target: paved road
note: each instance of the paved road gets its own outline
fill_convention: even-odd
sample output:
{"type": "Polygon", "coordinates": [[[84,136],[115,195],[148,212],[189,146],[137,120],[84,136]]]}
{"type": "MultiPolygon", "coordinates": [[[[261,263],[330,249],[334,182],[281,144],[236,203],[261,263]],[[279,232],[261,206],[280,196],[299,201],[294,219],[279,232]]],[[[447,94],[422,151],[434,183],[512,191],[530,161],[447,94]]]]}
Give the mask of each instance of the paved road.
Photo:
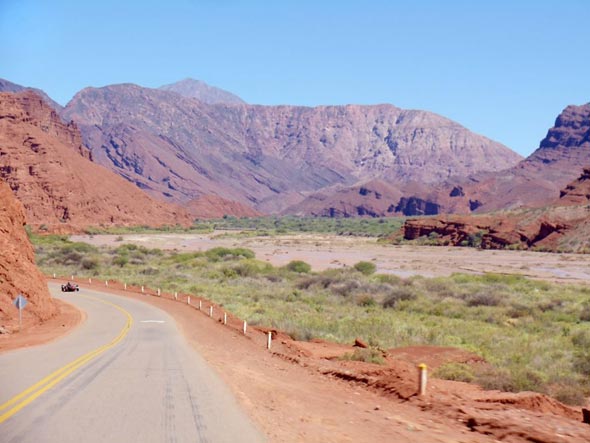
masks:
{"type": "Polygon", "coordinates": [[[69,335],[47,345],[0,354],[0,441],[5,443],[28,442],[40,443],[49,442],[250,442],[264,441],[262,436],[238,407],[230,392],[194,350],[188,346],[167,314],[150,305],[120,297],[84,289],[78,293],[58,294],[58,286],[49,284],[54,296],[70,301],[87,313],[87,320],[69,335]],[[20,397],[15,397],[42,379],[41,384],[20,397]],[[47,388],[56,379],[56,384],[47,388]]]}

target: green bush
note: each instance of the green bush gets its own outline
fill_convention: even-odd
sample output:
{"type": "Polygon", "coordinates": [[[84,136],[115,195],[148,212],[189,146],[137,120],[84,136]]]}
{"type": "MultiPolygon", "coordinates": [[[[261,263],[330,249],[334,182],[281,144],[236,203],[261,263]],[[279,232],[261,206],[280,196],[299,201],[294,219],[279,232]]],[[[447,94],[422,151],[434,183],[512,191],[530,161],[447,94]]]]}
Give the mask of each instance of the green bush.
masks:
{"type": "Polygon", "coordinates": [[[376,265],[373,263],[365,261],[360,261],[354,265],[354,269],[355,269],[363,274],[367,276],[372,274],[375,273],[376,269],[376,265]]]}
{"type": "Polygon", "coordinates": [[[295,260],[290,262],[286,265],[286,269],[287,269],[292,272],[301,273],[309,273],[311,270],[311,266],[307,263],[303,261],[299,260],[295,260]]]}

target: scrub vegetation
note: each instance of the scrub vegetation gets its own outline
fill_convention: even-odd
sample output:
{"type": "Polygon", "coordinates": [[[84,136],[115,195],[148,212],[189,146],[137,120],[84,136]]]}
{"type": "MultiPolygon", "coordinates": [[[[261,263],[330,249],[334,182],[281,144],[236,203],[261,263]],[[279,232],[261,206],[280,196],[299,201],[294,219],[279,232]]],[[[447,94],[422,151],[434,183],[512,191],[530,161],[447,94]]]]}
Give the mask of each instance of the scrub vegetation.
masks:
{"type": "MultiPolygon", "coordinates": [[[[283,267],[276,267],[256,259],[252,251],[245,248],[216,248],[203,252],[178,253],[123,243],[114,248],[99,248],[83,243],[70,242],[65,236],[31,236],[37,251],[37,262],[45,273],[114,279],[131,284],[196,294],[209,298],[250,323],[279,328],[299,340],[320,338],[349,344],[359,337],[382,349],[411,345],[453,346],[471,351],[483,357],[490,365],[473,366],[453,364],[440,367],[438,376],[450,379],[476,382],[487,388],[511,391],[530,390],[547,393],[567,403],[579,404],[590,391],[590,290],[588,286],[562,285],[530,280],[516,275],[477,275],[455,274],[445,278],[399,277],[376,273],[370,262],[361,262],[352,267],[314,272],[306,262],[294,261],[283,267]]],[[[378,360],[375,355],[351,356],[355,359],[378,360]]]]}
{"type": "Polygon", "coordinates": [[[179,226],[166,226],[159,228],[151,228],[144,226],[107,228],[109,229],[90,228],[86,230],[87,234],[175,233],[210,233],[216,230],[233,232],[225,232],[220,236],[237,237],[282,235],[292,233],[312,233],[377,237],[383,238],[398,230],[403,224],[405,219],[400,217],[390,218],[339,218],[317,217],[298,217],[294,216],[274,217],[239,218],[227,216],[221,219],[205,220],[196,220],[190,228],[183,228],[179,226]]]}

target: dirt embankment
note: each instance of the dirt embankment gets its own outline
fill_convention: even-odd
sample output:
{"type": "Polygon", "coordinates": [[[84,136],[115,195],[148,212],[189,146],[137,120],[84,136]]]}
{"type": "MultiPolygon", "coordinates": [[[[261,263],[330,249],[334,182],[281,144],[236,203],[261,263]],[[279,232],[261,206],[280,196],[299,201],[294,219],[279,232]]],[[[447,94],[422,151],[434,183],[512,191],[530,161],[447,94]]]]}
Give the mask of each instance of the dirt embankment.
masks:
{"type": "Polygon", "coordinates": [[[192,296],[190,306],[186,294],[178,294],[178,302],[171,293],[155,296],[156,290],[146,288],[146,294],[141,294],[138,287],[123,291],[122,285],[110,281],[108,291],[150,303],[171,314],[190,343],[206,358],[233,390],[238,399],[271,440],[276,442],[374,441],[470,443],[475,442],[498,442],[580,443],[590,441],[590,426],[582,423],[581,409],[569,407],[541,394],[527,392],[514,394],[483,390],[475,385],[430,378],[426,397],[416,396],[418,377],[416,362],[428,362],[431,370],[447,362],[483,364],[481,358],[462,350],[424,346],[382,351],[383,365],[341,359],[364,345],[361,340],[356,347],[322,341],[298,342],[280,331],[250,327],[246,336],[242,332],[243,321],[229,314],[227,325],[223,325],[223,307],[213,304],[213,318],[208,317],[210,301],[192,296]],[[271,351],[265,349],[268,331],[273,338],[271,351]],[[200,299],[203,309],[199,312],[197,303],[200,299]]]}

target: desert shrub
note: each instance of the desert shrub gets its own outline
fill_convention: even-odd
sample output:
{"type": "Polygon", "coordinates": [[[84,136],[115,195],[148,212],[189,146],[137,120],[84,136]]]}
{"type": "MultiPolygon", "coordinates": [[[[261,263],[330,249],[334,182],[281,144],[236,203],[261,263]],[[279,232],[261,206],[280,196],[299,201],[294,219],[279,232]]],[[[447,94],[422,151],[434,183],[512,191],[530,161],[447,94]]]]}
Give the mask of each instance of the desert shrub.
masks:
{"type": "Polygon", "coordinates": [[[113,265],[117,266],[122,267],[129,263],[129,257],[125,255],[121,255],[116,257],[112,260],[113,265]]]}
{"type": "Polygon", "coordinates": [[[89,270],[93,270],[98,268],[99,266],[99,259],[96,257],[86,257],[82,259],[81,264],[82,269],[89,270]]]}
{"type": "Polygon", "coordinates": [[[290,262],[285,266],[289,271],[299,273],[309,273],[311,270],[311,266],[307,263],[303,261],[299,260],[295,260],[290,262]]]}
{"type": "Polygon", "coordinates": [[[423,284],[425,288],[428,292],[433,293],[438,296],[442,298],[453,297],[455,296],[455,289],[453,284],[447,281],[440,279],[426,279],[423,284]]]}
{"type": "Polygon", "coordinates": [[[384,364],[383,354],[380,350],[373,348],[357,348],[351,353],[347,353],[340,357],[341,360],[360,361],[376,364],[384,364]]]}
{"type": "Polygon", "coordinates": [[[364,294],[359,296],[356,300],[356,304],[360,306],[367,307],[373,306],[377,304],[376,300],[370,295],[368,294],[364,294]]]}
{"type": "Polygon", "coordinates": [[[457,381],[468,382],[472,382],[475,378],[472,368],[466,364],[454,362],[450,362],[442,365],[434,371],[433,376],[441,379],[457,381]]]}
{"type": "Polygon", "coordinates": [[[571,340],[573,345],[576,347],[584,349],[590,349],[590,331],[589,331],[585,329],[579,331],[571,336],[571,340]]]}
{"type": "Polygon", "coordinates": [[[389,294],[383,299],[382,306],[385,308],[394,308],[399,301],[403,301],[412,300],[416,298],[416,294],[410,288],[404,287],[397,288],[392,288],[389,294]]]}
{"type": "Polygon", "coordinates": [[[391,274],[378,274],[374,276],[374,279],[381,283],[388,284],[395,286],[397,286],[401,284],[402,279],[399,277],[395,275],[391,274]]]}
{"type": "Polygon", "coordinates": [[[484,306],[489,306],[493,307],[498,306],[502,303],[502,299],[501,295],[494,291],[490,289],[486,289],[481,291],[474,294],[471,294],[466,297],[466,301],[467,305],[471,307],[484,306]]]}
{"type": "Polygon", "coordinates": [[[497,390],[511,392],[515,391],[515,387],[510,372],[507,370],[490,367],[476,373],[475,382],[485,389],[488,390],[497,390]]]}
{"type": "Polygon", "coordinates": [[[266,263],[259,262],[251,260],[244,260],[233,266],[233,269],[238,276],[245,277],[252,277],[272,270],[272,266],[266,263]]]}
{"type": "Polygon", "coordinates": [[[150,276],[159,274],[160,272],[160,270],[158,268],[154,267],[148,267],[139,271],[141,274],[150,276]]]}
{"type": "Polygon", "coordinates": [[[553,299],[549,301],[545,301],[538,304],[539,309],[543,312],[559,310],[558,309],[564,306],[564,300],[553,299]]]}
{"type": "Polygon", "coordinates": [[[534,314],[534,310],[531,307],[517,303],[514,303],[507,311],[507,315],[511,318],[515,319],[520,318],[531,316],[534,314]]]}
{"type": "Polygon", "coordinates": [[[562,403],[574,406],[584,406],[586,403],[586,396],[584,392],[580,390],[579,386],[573,385],[563,385],[554,389],[554,392],[552,392],[552,396],[562,403]]]}
{"type": "Polygon", "coordinates": [[[246,258],[254,258],[255,256],[254,252],[249,249],[245,248],[234,248],[234,249],[223,247],[217,247],[206,251],[205,255],[210,261],[215,262],[223,259],[246,258]]]}
{"type": "Polygon", "coordinates": [[[361,282],[355,279],[352,279],[343,281],[331,283],[329,286],[331,292],[337,295],[344,296],[350,296],[361,287],[361,282]]]}
{"type": "Polygon", "coordinates": [[[355,269],[360,272],[364,275],[370,275],[376,272],[376,265],[373,263],[365,261],[360,261],[354,265],[354,269],[355,269]]]}
{"type": "Polygon", "coordinates": [[[582,308],[582,309],[579,316],[580,321],[589,322],[590,322],[590,305],[587,305],[582,308]]]}

